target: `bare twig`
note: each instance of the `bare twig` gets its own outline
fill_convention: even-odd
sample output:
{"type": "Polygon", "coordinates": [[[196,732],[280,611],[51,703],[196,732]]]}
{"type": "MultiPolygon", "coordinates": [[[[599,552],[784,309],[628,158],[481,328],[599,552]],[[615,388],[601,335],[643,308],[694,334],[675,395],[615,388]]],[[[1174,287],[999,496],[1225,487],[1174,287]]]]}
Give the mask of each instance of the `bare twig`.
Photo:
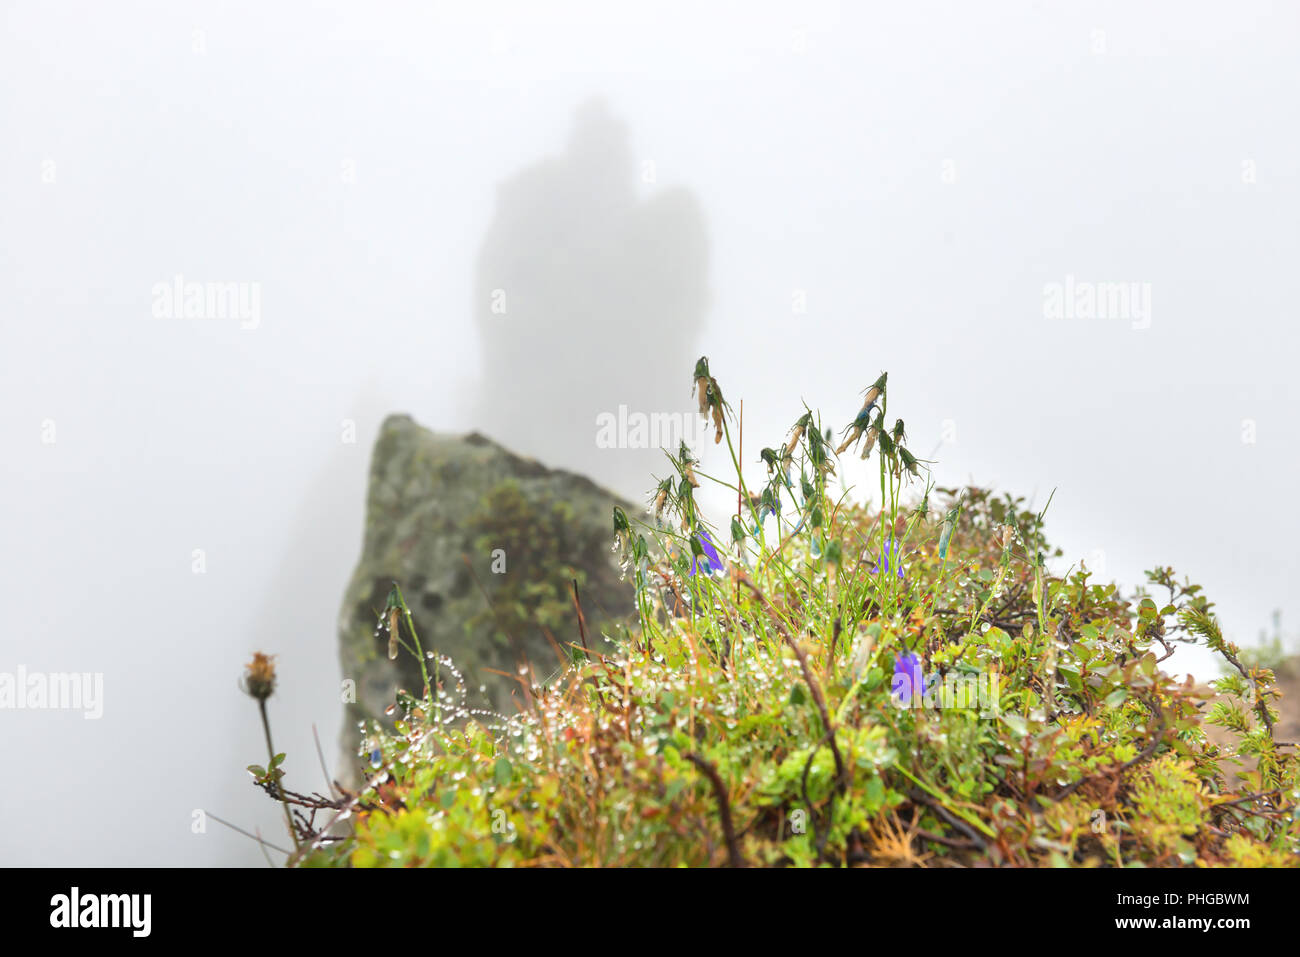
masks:
{"type": "Polygon", "coordinates": [[[322,772],[325,778],[327,786],[333,796],[334,793],[334,786],[331,778],[328,772],[316,725],[314,722],[312,726],[315,745],[322,772]]]}
{"type": "Polygon", "coordinates": [[[266,841],[258,834],[251,833],[221,818],[209,811],[204,810],[204,813],[224,826],[241,834],[257,842],[289,856],[292,852],[266,841]]]}
{"type": "Polygon", "coordinates": [[[573,601],[577,612],[580,634],[584,651],[590,656],[590,651],[587,640],[585,617],[579,596],[577,578],[571,580],[572,592],[573,601]]]}
{"type": "Polygon", "coordinates": [[[725,840],[727,844],[730,867],[741,868],[747,866],[741,853],[733,825],[729,800],[725,786],[714,765],[696,752],[687,752],[683,756],[697,766],[704,775],[709,779],[719,806],[719,812],[725,840]]]}
{"type": "MultiPolygon", "coordinates": [[[[923,804],[933,810],[949,824],[964,834],[968,839],[970,848],[984,849],[987,845],[980,835],[959,818],[949,812],[942,804],[926,795],[918,789],[912,789],[909,793],[909,797],[912,801],[923,804]]],[[[942,839],[937,836],[917,831],[928,838],[953,847],[962,846],[950,839],[942,839]]]]}
{"type": "Polygon", "coordinates": [[[959,850],[982,850],[984,845],[968,840],[959,840],[939,835],[920,828],[914,828],[913,833],[925,840],[959,850]]]}

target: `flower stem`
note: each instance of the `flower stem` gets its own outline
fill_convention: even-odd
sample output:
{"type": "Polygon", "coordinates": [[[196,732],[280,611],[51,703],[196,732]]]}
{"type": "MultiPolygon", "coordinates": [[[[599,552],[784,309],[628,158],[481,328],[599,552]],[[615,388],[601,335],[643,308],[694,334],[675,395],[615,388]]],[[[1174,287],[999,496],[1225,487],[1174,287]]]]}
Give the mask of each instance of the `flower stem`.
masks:
{"type": "MultiPolygon", "coordinates": [[[[272,775],[276,775],[275,759],[276,753],[273,747],[266,708],[264,699],[259,699],[258,704],[269,753],[269,767],[272,775]]],[[[296,849],[300,847],[298,838],[284,791],[278,776],[275,777],[277,790],[284,810],[290,836],[296,849]]]]}

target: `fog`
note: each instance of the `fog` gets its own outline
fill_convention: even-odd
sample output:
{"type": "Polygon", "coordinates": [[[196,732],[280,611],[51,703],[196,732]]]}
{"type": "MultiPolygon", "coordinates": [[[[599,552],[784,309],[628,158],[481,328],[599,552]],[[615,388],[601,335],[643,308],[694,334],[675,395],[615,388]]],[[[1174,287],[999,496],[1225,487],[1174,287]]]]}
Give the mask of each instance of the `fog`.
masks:
{"type": "MultiPolygon", "coordinates": [[[[278,808],[252,786],[243,766],[266,758],[255,706],[237,686],[252,651],[276,653],[281,682],[269,711],[295,789],[325,789],[311,728],[334,763],[340,718],[336,626],[344,585],[359,554],[370,443],[385,414],[404,411],[436,431],[481,430],[522,451],[641,498],[660,459],[653,450],[608,448],[595,440],[601,412],[690,413],[690,366],[703,353],[732,401],[744,400],[747,469],[809,404],[838,427],[856,413],[860,390],[887,368],[891,403],[942,485],[974,481],[1051,503],[1047,529],[1065,555],[1130,588],[1161,563],[1205,585],[1232,639],[1251,644],[1277,608],[1296,651],[1294,479],[1298,464],[1294,267],[1299,258],[1300,12],[1287,3],[592,4],[6,3],[0,9],[0,440],[0,670],[103,674],[102,717],[57,710],[0,710],[0,863],[266,865],[256,844],[210,820],[196,833],[198,808],[281,841],[278,808]],[[169,292],[178,283],[239,283],[245,313],[193,320],[169,292]],[[1079,303],[1130,283],[1092,319],[1079,303]]],[[[1173,663],[1208,678],[1217,672],[1207,655],[1180,651],[1173,663]]],[[[855,461],[843,478],[871,493],[865,467],[855,461]]],[[[704,471],[722,460],[705,442],[704,471]]]]}

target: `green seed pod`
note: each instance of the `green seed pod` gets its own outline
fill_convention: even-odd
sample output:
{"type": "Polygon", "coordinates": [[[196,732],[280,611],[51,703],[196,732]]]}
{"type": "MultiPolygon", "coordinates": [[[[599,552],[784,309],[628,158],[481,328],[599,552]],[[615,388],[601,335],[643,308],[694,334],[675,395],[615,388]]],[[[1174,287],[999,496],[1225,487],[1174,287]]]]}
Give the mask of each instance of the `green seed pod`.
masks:
{"type": "Polygon", "coordinates": [[[731,534],[733,542],[739,543],[743,541],[746,536],[746,532],[744,526],[738,518],[733,516],[730,524],[731,534]]]}

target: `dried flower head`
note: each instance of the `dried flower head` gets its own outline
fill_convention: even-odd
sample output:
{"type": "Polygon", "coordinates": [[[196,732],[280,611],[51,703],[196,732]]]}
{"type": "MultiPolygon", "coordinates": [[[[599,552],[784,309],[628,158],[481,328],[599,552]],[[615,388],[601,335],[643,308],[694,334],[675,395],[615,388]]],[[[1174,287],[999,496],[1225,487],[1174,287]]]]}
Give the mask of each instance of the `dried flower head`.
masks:
{"type": "MultiPolygon", "coordinates": [[[[845,429],[846,438],[836,450],[836,455],[840,455],[854,444],[864,433],[868,433],[871,426],[871,417],[877,401],[883,393],[887,373],[882,373],[879,379],[866,392],[863,404],[852,423],[845,429]]],[[[875,432],[879,432],[883,416],[880,412],[876,412],[875,432]]],[[[864,460],[870,452],[870,445],[861,455],[864,460]]],[[[869,442],[873,445],[875,440],[874,436],[869,434],[869,442]]]]}
{"type": "Polygon", "coordinates": [[[866,431],[866,438],[861,456],[863,460],[867,459],[875,444],[880,431],[879,425],[873,425],[866,431]]]}
{"type": "Polygon", "coordinates": [[[869,387],[865,394],[863,410],[870,408],[883,393],[887,380],[887,372],[883,372],[873,385],[869,387]]]}
{"type": "Polygon", "coordinates": [[[243,681],[243,690],[257,701],[264,701],[274,692],[276,681],[276,672],[274,662],[274,657],[260,652],[255,652],[252,661],[245,666],[246,670],[243,681]]]}
{"type": "Polygon", "coordinates": [[[811,412],[807,412],[797,420],[793,427],[790,437],[785,447],[785,459],[792,459],[794,452],[805,433],[807,429],[812,423],[812,416],[811,412]]]}
{"type": "Polygon", "coordinates": [[[701,357],[697,362],[693,374],[693,379],[697,391],[698,405],[700,414],[707,414],[710,377],[707,357],[701,357]]]}
{"type": "Polygon", "coordinates": [[[396,607],[389,607],[388,612],[388,629],[389,633],[388,650],[388,658],[393,661],[398,657],[400,626],[400,609],[396,607]]]}
{"type": "Polygon", "coordinates": [[[718,382],[709,372],[707,357],[702,357],[697,361],[693,374],[693,379],[696,390],[700,415],[711,416],[715,427],[715,444],[721,443],[724,434],[723,417],[723,400],[718,382]]]}
{"type": "Polygon", "coordinates": [[[665,507],[672,488],[672,483],[671,479],[666,479],[660,482],[655,495],[653,505],[655,521],[659,523],[662,519],[662,514],[665,507]]]}
{"type": "Polygon", "coordinates": [[[859,412],[852,423],[845,430],[846,438],[836,450],[836,455],[840,455],[848,448],[852,446],[867,428],[870,421],[870,416],[873,406],[867,404],[859,412]]]}

